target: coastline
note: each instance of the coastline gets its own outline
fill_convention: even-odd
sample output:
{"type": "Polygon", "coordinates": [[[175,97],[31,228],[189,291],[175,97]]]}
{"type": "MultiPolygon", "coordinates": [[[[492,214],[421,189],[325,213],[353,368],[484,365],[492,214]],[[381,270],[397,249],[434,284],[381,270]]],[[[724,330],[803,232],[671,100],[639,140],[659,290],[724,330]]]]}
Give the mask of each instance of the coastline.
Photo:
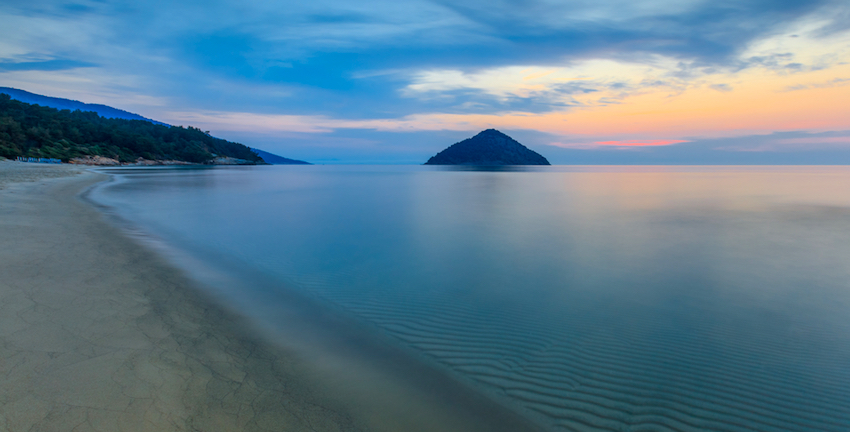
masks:
{"type": "Polygon", "coordinates": [[[359,430],[350,417],[331,401],[318,396],[300,370],[299,359],[252,337],[245,321],[220,308],[181,273],[153,253],[137,245],[103,220],[96,210],[78,198],[81,191],[107,177],[102,174],[66,169],[64,173],[32,173],[6,182],[0,196],[0,340],[0,431],[78,430],[109,431],[224,430],[359,430]]]}
{"type": "Polygon", "coordinates": [[[108,175],[71,166],[31,165],[0,161],[0,306],[0,432],[24,430],[161,431],[175,430],[306,431],[518,431],[539,429],[523,418],[437,370],[412,359],[399,350],[354,329],[341,319],[295,299],[285,314],[311,317],[298,321],[290,333],[272,337],[215,294],[204,280],[188,273],[169,254],[138,242],[84,195],[108,175]],[[305,356],[298,341],[310,344],[320,340],[332,345],[323,357],[305,356]],[[4,183],[10,168],[34,174],[4,183]]]}

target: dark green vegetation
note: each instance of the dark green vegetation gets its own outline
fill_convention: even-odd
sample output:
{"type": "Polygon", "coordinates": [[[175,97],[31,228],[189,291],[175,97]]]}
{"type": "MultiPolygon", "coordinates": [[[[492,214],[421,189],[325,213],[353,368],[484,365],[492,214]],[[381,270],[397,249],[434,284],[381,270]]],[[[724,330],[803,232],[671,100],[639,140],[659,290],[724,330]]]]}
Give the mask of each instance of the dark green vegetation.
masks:
{"type": "Polygon", "coordinates": [[[196,128],[171,127],[142,120],[130,120],[102,117],[94,112],[59,110],[12,100],[8,94],[0,94],[0,156],[11,158],[18,156],[56,158],[66,162],[74,157],[99,156],[117,159],[121,162],[130,162],[141,158],[153,160],[176,160],[203,164],[217,156],[226,156],[258,163],[264,163],[261,158],[244,145],[215,138],[196,128]]]}
{"type": "Polygon", "coordinates": [[[425,165],[470,165],[491,166],[514,165],[551,165],[546,158],[524,146],[510,137],[494,129],[487,129],[473,137],[452,145],[429,159],[425,165]]]}

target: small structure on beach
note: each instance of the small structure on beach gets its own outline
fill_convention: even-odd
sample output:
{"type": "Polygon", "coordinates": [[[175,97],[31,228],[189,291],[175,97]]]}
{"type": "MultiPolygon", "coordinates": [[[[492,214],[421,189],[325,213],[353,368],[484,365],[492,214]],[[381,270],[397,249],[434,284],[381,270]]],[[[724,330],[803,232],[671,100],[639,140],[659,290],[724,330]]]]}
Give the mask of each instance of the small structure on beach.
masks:
{"type": "Polygon", "coordinates": [[[62,164],[61,159],[51,158],[44,158],[24,157],[18,156],[16,160],[19,162],[36,163],[62,164]]]}

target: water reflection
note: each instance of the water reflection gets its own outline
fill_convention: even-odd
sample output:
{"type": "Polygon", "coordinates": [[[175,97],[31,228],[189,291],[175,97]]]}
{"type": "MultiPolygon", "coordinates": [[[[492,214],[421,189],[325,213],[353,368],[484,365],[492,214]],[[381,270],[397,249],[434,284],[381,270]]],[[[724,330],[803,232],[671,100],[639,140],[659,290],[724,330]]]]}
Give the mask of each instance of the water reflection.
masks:
{"type": "Polygon", "coordinates": [[[428,167],[433,170],[449,171],[486,172],[518,172],[535,171],[539,172],[547,170],[545,167],[529,165],[528,166],[522,165],[433,165],[428,167]]]}

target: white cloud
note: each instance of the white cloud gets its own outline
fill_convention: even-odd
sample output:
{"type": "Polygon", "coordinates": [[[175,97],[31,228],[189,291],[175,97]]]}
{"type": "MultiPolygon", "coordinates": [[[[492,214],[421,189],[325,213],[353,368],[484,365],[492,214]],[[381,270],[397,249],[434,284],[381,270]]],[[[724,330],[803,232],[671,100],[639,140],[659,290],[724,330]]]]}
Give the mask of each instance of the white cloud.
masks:
{"type": "MultiPolygon", "coordinates": [[[[788,24],[774,33],[755,41],[742,52],[739,57],[742,61],[752,63],[753,59],[765,59],[761,65],[785,72],[791,72],[829,68],[839,63],[850,61],[850,30],[825,34],[824,30],[833,24],[832,17],[824,15],[831,9],[823,9],[788,24]]],[[[759,65],[758,60],[754,65],[759,65]]]]}
{"type": "Polygon", "coordinates": [[[630,94],[638,94],[651,86],[656,92],[660,86],[672,90],[683,84],[670,76],[678,64],[675,60],[658,56],[654,56],[643,63],[621,61],[606,59],[593,59],[576,62],[562,67],[528,66],[514,66],[500,67],[473,72],[465,72],[458,70],[426,70],[412,74],[412,83],[402,90],[402,94],[409,97],[432,98],[440,93],[458,90],[474,90],[502,99],[542,96],[573,105],[589,106],[609,103],[630,94]]]}
{"type": "Polygon", "coordinates": [[[77,22],[57,17],[29,16],[4,13],[0,13],[0,28],[3,28],[3,37],[0,43],[0,59],[15,61],[33,61],[48,60],[55,57],[59,53],[79,53],[86,47],[90,47],[96,44],[98,39],[105,36],[97,24],[86,21],[77,22]]]}

